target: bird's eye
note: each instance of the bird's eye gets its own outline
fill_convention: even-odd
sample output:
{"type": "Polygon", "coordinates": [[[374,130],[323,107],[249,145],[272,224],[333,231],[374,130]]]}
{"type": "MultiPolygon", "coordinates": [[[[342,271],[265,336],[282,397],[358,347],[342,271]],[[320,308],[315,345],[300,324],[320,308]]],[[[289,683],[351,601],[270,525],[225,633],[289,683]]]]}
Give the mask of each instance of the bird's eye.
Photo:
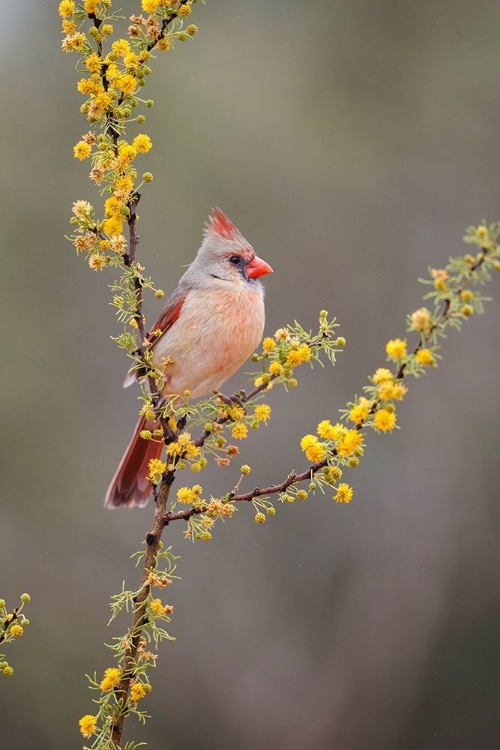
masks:
{"type": "Polygon", "coordinates": [[[241,260],[240,256],[236,255],[234,255],[229,258],[229,262],[235,265],[237,265],[239,264],[241,260]]]}

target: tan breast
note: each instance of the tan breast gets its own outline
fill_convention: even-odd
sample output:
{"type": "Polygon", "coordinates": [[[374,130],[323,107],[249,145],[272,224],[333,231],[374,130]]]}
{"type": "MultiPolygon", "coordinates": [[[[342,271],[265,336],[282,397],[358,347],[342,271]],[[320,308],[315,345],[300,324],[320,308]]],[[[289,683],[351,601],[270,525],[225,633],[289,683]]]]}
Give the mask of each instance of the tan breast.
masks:
{"type": "Polygon", "coordinates": [[[263,333],[265,318],[263,292],[260,286],[251,287],[222,289],[218,285],[213,291],[193,290],[187,297],[178,320],[158,341],[154,348],[154,360],[157,365],[171,357],[175,361],[165,367],[165,395],[181,394],[190,389],[192,397],[204,396],[221,387],[223,383],[231,377],[248,358],[259,344],[263,333]]]}

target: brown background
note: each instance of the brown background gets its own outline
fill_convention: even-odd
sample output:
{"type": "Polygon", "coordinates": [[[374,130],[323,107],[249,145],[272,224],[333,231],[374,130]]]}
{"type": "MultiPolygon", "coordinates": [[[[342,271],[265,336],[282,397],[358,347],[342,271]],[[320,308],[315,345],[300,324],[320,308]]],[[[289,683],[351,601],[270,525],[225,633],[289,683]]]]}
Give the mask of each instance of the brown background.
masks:
{"type": "MultiPolygon", "coordinates": [[[[249,485],[281,479],[291,467],[302,467],[298,438],[344,405],[382,361],[385,340],[403,333],[405,314],[421,305],[417,277],[464,249],[460,239],[467,224],[500,218],[498,184],[500,145],[499,47],[500,9],[494,0],[287,2],[234,1],[195,7],[199,37],[157,61],[146,91],[158,103],[146,121],[155,149],[141,163],[156,175],[141,204],[141,259],[168,293],[195,252],[210,205],[220,204],[276,271],[267,284],[268,333],[294,318],[312,326],[322,306],[337,315],[348,344],[336,370],[304,372],[297,392],[272,392],[273,423],[245,443],[244,460],[255,468],[249,485]]],[[[129,726],[126,738],[147,738],[151,750],[188,748],[320,750],[492,750],[500,746],[498,629],[500,625],[498,332],[500,313],[498,281],[486,291],[496,298],[484,317],[471,320],[462,335],[450,334],[441,368],[415,383],[400,413],[401,432],[372,440],[362,466],[351,474],[356,500],[346,507],[320,497],[283,509],[261,529],[247,506],[215,534],[213,544],[189,545],[178,523],[166,535],[180,559],[181,582],[167,592],[176,609],[171,631],[178,640],[164,647],[145,707],[154,715],[144,731],[129,726]]],[[[147,530],[152,511],[109,513],[102,509],[102,496],[133,425],[137,408],[133,393],[120,388],[126,361],[108,339],[117,332],[106,286],[113,274],[89,272],[64,239],[72,199],[97,199],[84,165],[72,160],[72,144],[88,129],[79,109],[74,58],[60,53],[56,3],[30,1],[5,10],[0,29],[0,64],[4,102],[1,130],[2,198],[2,360],[0,396],[4,441],[1,454],[0,594],[11,602],[24,589],[32,594],[30,633],[8,650],[16,677],[0,681],[1,742],[11,750],[81,747],[76,720],[93,709],[84,674],[110,666],[111,656],[102,645],[126,625],[106,630],[109,595],[138,580],[129,560],[147,530]]],[[[203,485],[216,495],[230,488],[235,473],[211,470],[203,476],[203,485]]]]}

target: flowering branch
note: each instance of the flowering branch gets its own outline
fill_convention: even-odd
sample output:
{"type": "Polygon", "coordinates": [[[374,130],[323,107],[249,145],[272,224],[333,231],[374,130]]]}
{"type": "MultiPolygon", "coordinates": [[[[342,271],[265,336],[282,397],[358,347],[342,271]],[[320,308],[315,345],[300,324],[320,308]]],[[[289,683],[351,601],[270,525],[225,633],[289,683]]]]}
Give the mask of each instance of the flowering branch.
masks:
{"type": "MultiPolygon", "coordinates": [[[[140,132],[129,142],[125,137],[127,126],[146,122],[144,114],[131,115],[142,104],[149,110],[154,103],[138,96],[152,70],[148,65],[155,51],[165,52],[195,36],[198,28],[193,24],[183,27],[196,0],[140,0],[147,17],[132,14],[126,36],[111,42],[117,17],[112,11],[112,0],[62,0],[59,5],[64,35],[62,50],[79,54],[78,70],[84,74],[76,86],[86,98],[81,110],[93,128],[73,148],[77,160],[92,159],[90,178],[105,196],[102,217],[87,200],[74,202],[71,240],[78,254],[84,254],[91,269],[98,272],[110,266],[119,270],[120,277],[110,285],[117,317],[124,331],[114,339],[133,361],[133,368],[143,381],[141,414],[155,428],[141,431],[140,438],[164,444],[163,456],[149,461],[149,479],[155,503],[153,521],[142,551],[136,554],[142,573],[137,591],[123,590],[112,598],[110,623],[121,611],[132,612],[132,622],[126,634],[113,640],[117,666],[106,669],[103,678],[89,677],[90,687],[98,692],[96,715],[87,714],[79,720],[82,735],[93,740],[93,750],[119,750],[127,717],[134,714],[141,722],[147,717],[138,705],[151,689],[148,672],[158,656],[147,648],[171,637],[165,629],[174,608],[152,593],[173,583],[177,559],[161,540],[165,527],[175,520],[187,521],[186,539],[210,541],[215,522],[231,517],[241,502],[253,503],[257,524],[276,514],[275,500],[284,503],[306,500],[310,494],[332,492],[336,503],[349,503],[354,495],[349,483],[339,482],[345,470],[358,466],[365,449],[365,429],[388,433],[397,427],[396,404],[406,396],[408,375],[419,376],[439,361],[439,342],[449,326],[458,328],[473,314],[482,312],[485,298],[472,288],[489,280],[491,270],[500,270],[500,223],[468,228],[465,241],[477,246],[476,254],[453,257],[443,269],[430,269],[430,277],[422,282],[430,286],[431,311],[423,306],[407,317],[407,331],[417,333],[420,338],[410,354],[406,339],[390,339],[385,348],[390,367],[378,367],[363,390],[341,413],[344,423],[323,419],[314,433],[303,436],[300,445],[310,465],[301,472],[291,471],[282,482],[244,492],[239,488],[252,469],[243,463],[237,484],[221,497],[205,497],[200,484],[179,487],[173,500],[171,490],[178,473],[188,469],[198,475],[212,460],[225,467],[240,454],[239,442],[270,420],[272,407],[263,401],[273,387],[283,386],[287,391],[297,386],[296,369],[303,364],[323,364],[322,357],[333,365],[346,340],[336,334],[337,323],[321,310],[317,334],[303,329],[298,323],[281,328],[263,341],[262,352],[253,354],[252,361],[258,365],[249,394],[242,390],[229,397],[219,394],[193,404],[189,392],[172,400],[162,396],[164,384],[162,367],[153,363],[153,336],[147,334],[142,298],[148,289],[160,300],[164,295],[145,274],[138,260],[137,210],[142,188],[154,179],[149,171],[139,179],[135,160],[152,149],[150,136],[140,132]],[[194,439],[185,427],[201,431],[194,439]]],[[[0,642],[20,634],[19,607],[0,631],[0,642]]],[[[11,674],[9,665],[0,662],[4,674],[11,674]]],[[[139,747],[130,741],[127,750],[139,747]]]]}
{"type": "MultiPolygon", "coordinates": [[[[7,643],[23,636],[25,629],[30,623],[22,611],[25,604],[30,601],[30,595],[24,592],[20,598],[21,603],[10,612],[8,610],[4,599],[0,599],[0,643],[7,643]]],[[[5,676],[12,676],[14,672],[13,668],[5,659],[5,655],[0,652],[0,672],[5,676]]]]}

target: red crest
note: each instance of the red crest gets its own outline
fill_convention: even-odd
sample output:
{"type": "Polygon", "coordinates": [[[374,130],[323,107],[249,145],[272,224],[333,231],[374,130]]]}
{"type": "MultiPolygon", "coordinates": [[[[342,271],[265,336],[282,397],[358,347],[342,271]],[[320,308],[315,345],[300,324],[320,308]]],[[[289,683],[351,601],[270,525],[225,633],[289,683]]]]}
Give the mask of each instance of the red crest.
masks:
{"type": "Polygon", "coordinates": [[[206,228],[208,232],[216,234],[220,238],[228,240],[234,240],[240,237],[240,233],[236,226],[231,221],[220,208],[217,207],[212,210],[212,213],[207,221],[206,228]]]}

